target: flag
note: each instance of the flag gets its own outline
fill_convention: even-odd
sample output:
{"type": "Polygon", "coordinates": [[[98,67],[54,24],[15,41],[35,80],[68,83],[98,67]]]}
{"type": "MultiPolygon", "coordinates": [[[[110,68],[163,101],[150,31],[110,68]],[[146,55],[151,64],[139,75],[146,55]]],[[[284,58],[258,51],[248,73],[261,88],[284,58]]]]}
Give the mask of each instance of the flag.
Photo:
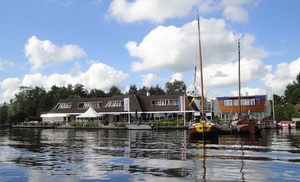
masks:
{"type": "Polygon", "coordinates": [[[195,66],[195,70],[193,83],[194,85],[196,81],[196,72],[197,66],[195,66]]]}
{"type": "Polygon", "coordinates": [[[124,111],[129,111],[129,98],[124,98],[124,111]]]}
{"type": "Polygon", "coordinates": [[[195,97],[193,97],[188,106],[189,107],[191,107],[195,100],[195,97]]]}
{"type": "Polygon", "coordinates": [[[179,96],[179,111],[183,111],[184,113],[185,109],[185,100],[184,96],[179,96]]]}

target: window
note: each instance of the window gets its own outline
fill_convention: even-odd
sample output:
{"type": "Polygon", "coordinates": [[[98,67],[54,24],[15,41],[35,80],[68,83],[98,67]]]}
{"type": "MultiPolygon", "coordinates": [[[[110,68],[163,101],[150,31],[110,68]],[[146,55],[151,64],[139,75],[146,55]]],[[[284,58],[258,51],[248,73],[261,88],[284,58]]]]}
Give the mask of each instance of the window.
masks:
{"type": "Polygon", "coordinates": [[[178,105],[178,100],[176,99],[177,100],[173,99],[175,100],[169,100],[169,105],[176,105],[174,106],[178,105]]]}
{"type": "Polygon", "coordinates": [[[106,105],[105,107],[122,107],[124,104],[122,100],[117,100],[115,101],[109,101],[106,105]]]}
{"type": "Polygon", "coordinates": [[[241,101],[241,105],[246,106],[244,105],[249,105],[249,100],[247,99],[242,99],[241,101]]]}
{"type": "Polygon", "coordinates": [[[238,106],[239,105],[239,101],[240,100],[237,99],[233,100],[233,104],[234,106],[238,106]]]}
{"type": "Polygon", "coordinates": [[[55,107],[55,109],[67,109],[71,108],[72,104],[73,103],[58,103],[55,107]]]}
{"type": "Polygon", "coordinates": [[[78,108],[87,108],[91,107],[96,109],[101,108],[101,104],[103,103],[100,102],[83,102],[78,104],[78,108]]]}
{"type": "Polygon", "coordinates": [[[156,106],[169,106],[173,105],[174,106],[178,105],[178,99],[162,99],[160,100],[151,100],[151,105],[156,106]]]}
{"type": "Polygon", "coordinates": [[[232,100],[224,100],[224,106],[232,106],[232,100]]]}

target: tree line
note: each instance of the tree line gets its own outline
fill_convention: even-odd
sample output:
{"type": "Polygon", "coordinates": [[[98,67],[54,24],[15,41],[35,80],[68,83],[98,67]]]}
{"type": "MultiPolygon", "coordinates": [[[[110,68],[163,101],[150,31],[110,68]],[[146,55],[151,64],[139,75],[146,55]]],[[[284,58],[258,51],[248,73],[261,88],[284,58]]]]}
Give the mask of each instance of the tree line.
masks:
{"type": "MultiPolygon", "coordinates": [[[[118,87],[114,85],[106,92],[100,89],[93,89],[89,91],[81,84],[74,85],[70,84],[66,86],[58,87],[54,85],[48,92],[42,87],[37,86],[33,87],[21,86],[18,94],[16,94],[14,99],[11,99],[9,103],[3,102],[5,103],[0,104],[0,124],[11,124],[25,121],[40,120],[40,115],[49,111],[57,104],[60,99],[96,98],[97,97],[110,97],[114,95],[129,95],[134,94],[142,96],[146,96],[148,92],[151,95],[166,95],[183,94],[186,90],[186,84],[182,81],[175,80],[174,82],[167,82],[164,89],[158,85],[154,86],[137,88],[135,84],[131,85],[126,93],[123,93],[118,87]]],[[[283,96],[274,95],[273,103],[274,101],[275,118],[277,121],[284,120],[292,120],[290,119],[300,117],[295,105],[300,103],[300,71],[295,81],[287,85],[283,96]]]]}

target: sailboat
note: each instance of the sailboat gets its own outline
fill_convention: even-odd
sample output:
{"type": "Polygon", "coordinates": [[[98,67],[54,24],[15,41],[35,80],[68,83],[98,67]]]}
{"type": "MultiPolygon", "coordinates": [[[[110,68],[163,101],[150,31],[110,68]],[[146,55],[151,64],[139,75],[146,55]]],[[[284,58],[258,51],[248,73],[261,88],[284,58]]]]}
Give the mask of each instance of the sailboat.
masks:
{"type": "Polygon", "coordinates": [[[135,108],[135,120],[136,124],[130,124],[126,125],[127,129],[132,130],[152,130],[153,128],[153,126],[151,125],[146,124],[142,124],[138,119],[137,112],[137,108],[135,108]]]}
{"type": "Polygon", "coordinates": [[[238,39],[238,103],[239,111],[236,119],[232,121],[231,121],[230,125],[231,131],[232,133],[241,134],[259,134],[260,132],[260,130],[258,126],[255,122],[255,121],[250,119],[248,114],[247,114],[244,116],[242,116],[241,96],[241,92],[240,73],[240,39],[238,39]]]}
{"type": "Polygon", "coordinates": [[[188,131],[191,138],[202,137],[202,138],[206,136],[210,137],[214,137],[218,136],[219,132],[219,126],[207,119],[205,115],[204,106],[204,94],[203,77],[202,58],[201,43],[200,28],[199,15],[198,17],[198,33],[199,45],[199,49],[200,69],[200,78],[201,84],[200,82],[201,88],[201,111],[200,120],[197,120],[196,123],[191,124],[188,128],[188,131]]]}

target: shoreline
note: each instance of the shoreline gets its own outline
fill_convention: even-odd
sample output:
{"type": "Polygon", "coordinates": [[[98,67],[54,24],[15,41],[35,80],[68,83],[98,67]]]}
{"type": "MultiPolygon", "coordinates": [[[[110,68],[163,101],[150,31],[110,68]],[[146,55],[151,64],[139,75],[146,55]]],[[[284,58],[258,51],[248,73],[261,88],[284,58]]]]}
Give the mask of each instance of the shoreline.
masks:
{"type": "MultiPolygon", "coordinates": [[[[82,127],[64,126],[50,126],[32,125],[11,125],[12,128],[34,128],[51,129],[82,129],[99,130],[131,130],[124,127],[108,126],[90,127],[82,127]]],[[[176,129],[187,130],[188,128],[188,126],[157,126],[152,130],[170,129],[176,129]]]]}
{"type": "MultiPolygon", "coordinates": [[[[123,127],[109,126],[110,125],[105,126],[91,127],[87,127],[81,126],[83,127],[64,126],[66,125],[60,126],[56,126],[38,125],[13,125],[7,126],[7,125],[4,127],[18,128],[28,128],[47,129],[66,129],[85,130],[133,130],[137,131],[156,130],[188,130],[188,126],[156,126],[152,129],[136,129],[138,130],[132,129],[128,129],[127,127],[123,127]]],[[[221,127],[220,130],[219,135],[234,135],[229,127],[221,127]]],[[[276,130],[279,128],[269,128],[267,129],[261,129],[264,130],[269,130],[276,129],[276,130]]]]}

